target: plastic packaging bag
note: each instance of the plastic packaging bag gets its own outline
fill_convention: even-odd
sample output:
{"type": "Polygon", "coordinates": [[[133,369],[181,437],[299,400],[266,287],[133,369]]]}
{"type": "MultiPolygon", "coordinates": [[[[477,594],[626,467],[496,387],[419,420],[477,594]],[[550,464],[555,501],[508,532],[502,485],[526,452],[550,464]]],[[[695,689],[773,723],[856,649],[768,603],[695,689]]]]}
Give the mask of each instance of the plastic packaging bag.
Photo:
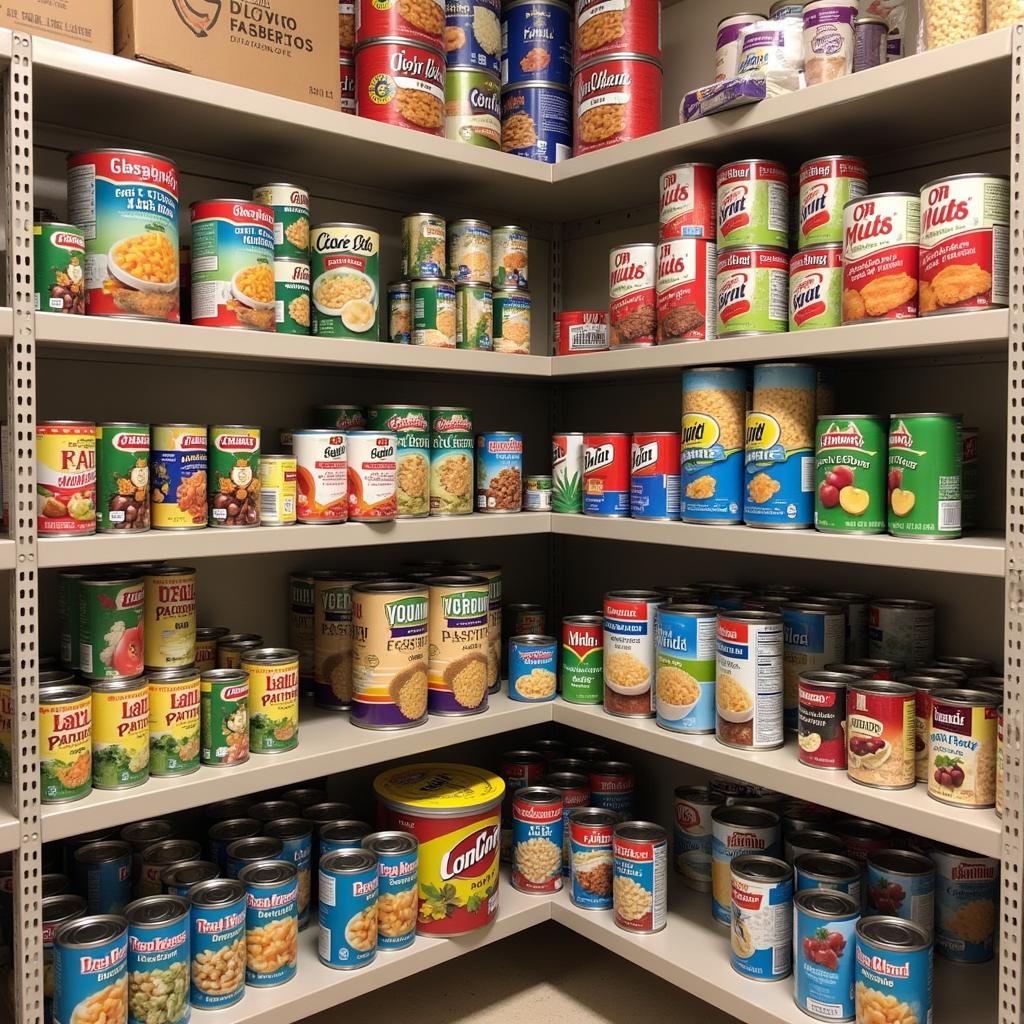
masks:
{"type": "Polygon", "coordinates": [[[922,50],[930,50],[979,36],[985,32],[985,19],[984,0],[920,0],[921,13],[920,38],[922,50]]]}
{"type": "Polygon", "coordinates": [[[801,19],[787,18],[788,19],[760,21],[747,26],[741,30],[739,42],[738,75],[777,73],[798,75],[803,67],[803,24],[801,19]]]}
{"type": "Polygon", "coordinates": [[[992,31],[1008,27],[1018,20],[1024,19],[1024,0],[987,0],[987,11],[986,16],[987,30],[992,31]]]}

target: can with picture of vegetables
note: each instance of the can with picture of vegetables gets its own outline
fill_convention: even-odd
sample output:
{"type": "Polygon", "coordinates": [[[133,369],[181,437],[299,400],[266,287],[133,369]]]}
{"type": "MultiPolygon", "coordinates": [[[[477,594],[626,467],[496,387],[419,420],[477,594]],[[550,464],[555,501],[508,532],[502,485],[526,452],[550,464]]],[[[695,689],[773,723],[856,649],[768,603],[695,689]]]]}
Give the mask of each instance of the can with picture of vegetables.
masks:
{"type": "Polygon", "coordinates": [[[148,424],[119,422],[98,423],[96,430],[97,531],[101,533],[128,532],[140,532],[150,529],[149,463],[150,457],[150,428],[148,424]]]}
{"type": "Polygon", "coordinates": [[[36,430],[37,496],[37,530],[40,535],[75,535],[82,536],[96,532],[96,426],[92,422],[59,420],[38,423],[36,430]]]}
{"type": "Polygon", "coordinates": [[[85,284],[84,280],[85,242],[83,232],[72,224],[46,222],[33,224],[34,247],[33,252],[35,275],[35,307],[37,311],[85,315],[85,284]]]}
{"type": "Polygon", "coordinates": [[[417,213],[404,216],[401,223],[401,267],[403,279],[438,279],[446,276],[446,224],[443,217],[429,213],[417,213]]]}
{"type": "Polygon", "coordinates": [[[217,425],[209,427],[209,489],[210,527],[258,527],[260,510],[259,497],[260,429],[254,426],[217,425]]]}
{"type": "Polygon", "coordinates": [[[79,645],[79,671],[86,680],[103,679],[133,678],[142,673],[144,665],[144,584],[142,577],[110,571],[79,581],[80,640],[79,645]]]}
{"type": "Polygon", "coordinates": [[[88,686],[67,684],[39,688],[40,802],[44,804],[64,803],[80,799],[88,794],[92,788],[91,745],[91,693],[88,686]]]}
{"type": "Polygon", "coordinates": [[[430,451],[430,409],[424,406],[380,405],[367,408],[367,418],[370,429],[392,432],[397,436],[397,519],[417,518],[429,515],[430,451]]]}
{"type": "Polygon", "coordinates": [[[494,347],[493,328],[493,293],[490,284],[458,283],[456,287],[456,348],[492,351],[494,347]]]}
{"type": "Polygon", "coordinates": [[[462,515],[473,512],[474,492],[474,443],[472,411],[464,407],[433,407],[430,412],[431,438],[430,515],[462,515]]]}
{"type": "Polygon", "coordinates": [[[883,503],[886,469],[883,455],[887,450],[886,425],[883,416],[859,415],[818,416],[816,438],[816,483],[815,528],[822,532],[859,533],[880,533],[886,530],[886,511],[883,503]]]}
{"type": "Polygon", "coordinates": [[[150,716],[150,773],[154,776],[181,776],[198,770],[200,762],[201,703],[200,675],[192,668],[175,668],[148,673],[150,716]]]}
{"type": "Polygon", "coordinates": [[[248,649],[241,657],[241,667],[249,676],[250,752],[270,755],[292,749],[298,745],[299,720],[299,665],[298,652],[290,649],[265,647],[248,649]]]}
{"type": "Polygon", "coordinates": [[[149,734],[150,724],[148,683],[144,676],[133,680],[103,680],[92,683],[92,776],[94,789],[123,790],[143,784],[149,777],[150,747],[149,734]]]}
{"type": "Polygon", "coordinates": [[[249,759],[249,733],[248,710],[249,685],[247,673],[240,669],[211,669],[200,674],[201,761],[203,765],[219,766],[241,764],[249,759]]]}

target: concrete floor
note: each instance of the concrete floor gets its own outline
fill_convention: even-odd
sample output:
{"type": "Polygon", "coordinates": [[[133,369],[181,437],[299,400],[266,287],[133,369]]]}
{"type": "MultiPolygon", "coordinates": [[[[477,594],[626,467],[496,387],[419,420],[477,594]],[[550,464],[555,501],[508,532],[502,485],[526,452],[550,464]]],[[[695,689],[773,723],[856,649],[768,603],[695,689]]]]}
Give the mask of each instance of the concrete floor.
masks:
{"type": "Polygon", "coordinates": [[[303,1024],[378,1024],[391,1019],[415,1019],[416,1024],[631,1024],[668,1021],[687,1017],[702,1024],[737,1024],[735,1019],[552,922],[488,946],[430,970],[307,1019],[303,1024]]]}

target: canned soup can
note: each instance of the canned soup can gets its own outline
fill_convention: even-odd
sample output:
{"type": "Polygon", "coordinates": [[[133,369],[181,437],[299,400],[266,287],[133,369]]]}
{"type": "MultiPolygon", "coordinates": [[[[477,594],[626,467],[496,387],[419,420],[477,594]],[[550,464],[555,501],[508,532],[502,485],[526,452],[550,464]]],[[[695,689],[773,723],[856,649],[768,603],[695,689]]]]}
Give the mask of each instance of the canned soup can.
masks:
{"type": "Polygon", "coordinates": [[[554,637],[532,634],[510,637],[508,659],[509,695],[512,699],[529,702],[551,701],[555,699],[557,682],[557,643],[554,637]]]}
{"type": "Polygon", "coordinates": [[[174,896],[187,897],[193,886],[219,877],[220,869],[218,865],[210,861],[195,861],[169,865],[161,874],[161,884],[164,894],[174,896]]]}
{"type": "Polygon", "coordinates": [[[890,664],[876,666],[889,673],[883,678],[891,678],[893,673],[903,669],[929,664],[934,658],[935,632],[935,606],[928,602],[905,599],[876,599],[869,604],[868,637],[868,652],[872,660],[883,659],[890,664]]]}
{"type": "Polygon", "coordinates": [[[298,881],[296,865],[280,860],[270,860],[248,864],[238,875],[246,890],[246,949],[245,984],[252,987],[276,986],[293,979],[297,968],[298,896],[298,881]]]}
{"type": "Polygon", "coordinates": [[[568,817],[570,897],[574,906],[588,910],[612,910],[613,834],[618,818],[614,812],[595,808],[584,807],[572,810],[568,817]]]}
{"type": "Polygon", "coordinates": [[[935,865],[936,876],[935,899],[935,948],[940,955],[953,962],[976,963],[990,960],[994,956],[1000,897],[999,886],[999,861],[994,858],[980,856],[950,847],[940,846],[932,850],[930,856],[935,865]]]}
{"type": "Polygon", "coordinates": [[[249,691],[249,740],[250,752],[263,754],[283,752],[297,747],[299,728],[299,691],[298,652],[284,648],[250,648],[242,655],[241,668],[248,673],[249,691]]]}
{"type": "Polygon", "coordinates": [[[473,512],[474,484],[474,444],[472,411],[464,407],[432,407],[430,417],[431,441],[430,515],[463,515],[473,512]]]}
{"type": "Polygon", "coordinates": [[[216,879],[194,885],[189,891],[191,972],[190,1004],[198,1009],[217,1009],[236,1004],[245,994],[246,938],[246,888],[241,882],[231,879],[216,879]]]}
{"type": "Polygon", "coordinates": [[[864,916],[857,922],[855,946],[855,1016],[857,1021],[868,1021],[878,1017],[900,1020],[913,1019],[923,1022],[932,1019],[932,944],[930,936],[919,925],[890,916],[864,916]]]}
{"type": "Polygon", "coordinates": [[[716,735],[719,741],[729,746],[752,749],[772,749],[783,745],[783,621],[780,613],[767,611],[720,611],[717,622],[716,686],[716,735]]]}
{"type": "Polygon", "coordinates": [[[617,927],[630,932],[649,934],[660,931],[665,927],[667,919],[667,834],[659,825],[638,821],[626,821],[615,826],[613,836],[613,919],[617,927]]]}
{"type": "Polygon", "coordinates": [[[855,967],[856,927],[860,914],[859,902],[845,893],[810,890],[795,893],[794,901],[795,933],[794,937],[795,971],[794,994],[797,1005],[805,1014],[822,1020],[851,1021],[855,1019],[853,992],[855,967]]]}
{"type": "Polygon", "coordinates": [[[125,908],[124,914],[128,922],[128,991],[131,1023],[149,1021],[155,1016],[168,1024],[183,1024],[190,1018],[189,997],[189,978],[190,970],[189,937],[190,921],[188,900],[176,896],[156,895],[134,901],[125,908]]]}
{"type": "Polygon", "coordinates": [[[793,869],[785,861],[762,855],[744,855],[731,861],[731,961],[733,969],[742,976],[757,981],[777,981],[792,974],[793,889],[793,869]]]}
{"type": "Polygon", "coordinates": [[[84,1021],[102,1019],[128,1021],[128,923],[124,917],[104,914],[78,918],[62,925],[55,934],[53,947],[54,997],[54,1024],[77,1024],[84,1021]]]}
{"type": "Polygon", "coordinates": [[[731,866],[733,860],[747,854],[757,854],[776,858],[782,853],[780,819],[777,813],[758,807],[736,804],[716,807],[711,813],[712,840],[711,845],[711,871],[712,915],[719,924],[730,926],[732,919],[732,889],[731,866]]]}
{"type": "Polygon", "coordinates": [[[293,449],[295,454],[297,479],[297,520],[301,523],[314,524],[343,523],[347,521],[349,512],[347,450],[346,435],[335,430],[315,429],[300,429],[293,432],[293,449]]]}
{"type": "Polygon", "coordinates": [[[295,457],[290,455],[263,454],[260,459],[259,468],[259,520],[261,526],[276,526],[293,525],[296,521],[297,475],[297,463],[295,457]]]}
{"type": "Polygon", "coordinates": [[[354,575],[328,570],[319,570],[311,573],[309,578],[313,588],[313,694],[316,705],[329,710],[340,710],[350,708],[352,703],[352,655],[353,641],[352,618],[352,587],[356,580],[354,575]]]}
{"type": "Polygon", "coordinates": [[[717,611],[713,606],[696,604],[666,604],[656,610],[656,672],[655,679],[657,724],[663,728],[689,734],[709,734],[715,732],[715,696],[717,611]]]}
{"type": "Polygon", "coordinates": [[[319,906],[319,957],[322,964],[335,969],[353,969],[367,965],[375,958],[379,939],[378,925],[379,895],[378,858],[373,852],[363,849],[329,851],[320,861],[318,880],[319,906]]]}
{"type": "Polygon", "coordinates": [[[363,841],[363,848],[377,856],[379,889],[377,918],[378,922],[377,948],[387,951],[408,948],[415,940],[418,903],[417,883],[418,867],[418,842],[412,834],[395,831],[383,831],[367,836],[363,841]]]}
{"type": "Polygon", "coordinates": [[[634,518],[654,520],[673,520],[679,518],[680,496],[680,435],[672,432],[653,432],[632,435],[630,470],[630,515],[634,518]]]}
{"type": "Polygon", "coordinates": [[[912,788],[915,783],[915,727],[916,693],[913,687],[896,681],[857,681],[848,687],[847,732],[848,756],[848,774],[855,782],[881,789],[897,789],[912,788]]]}
{"type": "Polygon", "coordinates": [[[712,812],[725,803],[725,798],[712,792],[709,787],[697,786],[680,786],[674,792],[674,826],[673,865],[676,872],[682,876],[684,884],[692,890],[711,893],[712,885],[712,812]]]}
{"type": "Polygon", "coordinates": [[[563,847],[564,811],[562,794],[556,789],[543,786],[518,788],[513,798],[513,820],[512,881],[513,888],[531,894],[551,894],[561,890],[563,882],[563,847]]]}
{"type": "Polygon", "coordinates": [[[800,672],[798,686],[798,758],[801,763],[816,768],[838,770],[845,770],[847,766],[846,718],[847,714],[847,687],[861,679],[858,675],[829,671],[800,672]]]}
{"type": "Polygon", "coordinates": [[[338,222],[318,225],[311,232],[311,269],[312,333],[316,336],[355,340],[379,341],[378,329],[380,237],[377,231],[364,225],[338,222]]]}

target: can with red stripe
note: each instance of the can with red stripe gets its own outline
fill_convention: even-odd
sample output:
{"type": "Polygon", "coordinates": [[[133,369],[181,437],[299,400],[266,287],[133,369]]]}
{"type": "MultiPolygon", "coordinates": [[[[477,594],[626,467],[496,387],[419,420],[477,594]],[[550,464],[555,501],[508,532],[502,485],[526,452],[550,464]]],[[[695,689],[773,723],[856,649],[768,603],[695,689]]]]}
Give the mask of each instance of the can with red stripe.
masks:
{"type": "Polygon", "coordinates": [[[612,248],[609,256],[610,346],[617,347],[626,345],[637,346],[649,346],[655,343],[656,317],[657,253],[653,243],[635,243],[612,248]]]}
{"type": "Polygon", "coordinates": [[[513,840],[511,881],[514,889],[530,894],[552,894],[561,890],[563,883],[562,859],[564,842],[563,797],[557,789],[543,786],[532,786],[519,789],[513,799],[513,840]]]}
{"type": "Polygon", "coordinates": [[[573,66],[603,55],[629,53],[661,60],[661,5],[651,0],[644,2],[624,2],[620,0],[579,0],[576,7],[573,66]]]}
{"type": "Polygon", "coordinates": [[[793,255],[790,264],[789,295],[789,328],[790,332],[840,326],[842,322],[842,244],[829,244],[805,249],[793,255]]]}
{"type": "Polygon", "coordinates": [[[574,310],[555,314],[554,329],[556,354],[565,355],[607,350],[609,346],[608,331],[608,313],[604,310],[574,310]]]}
{"type": "Polygon", "coordinates": [[[679,518],[680,506],[680,434],[669,432],[649,432],[633,434],[631,450],[630,491],[630,513],[633,518],[656,520],[674,520],[679,518]]]}
{"type": "Polygon", "coordinates": [[[600,57],[577,66],[573,84],[574,110],[573,155],[578,156],[659,131],[661,127],[662,68],[659,60],[634,53],[621,52],[600,57]]]}
{"type": "Polygon", "coordinates": [[[587,515],[613,517],[628,517],[630,507],[630,435],[625,433],[600,433],[584,435],[583,498],[583,512],[587,515]]]}
{"type": "Polygon", "coordinates": [[[661,239],[693,237],[714,241],[716,232],[716,169],[714,165],[702,163],[690,163],[675,166],[663,172],[660,178],[660,235],[661,239]]]}
{"type": "Polygon", "coordinates": [[[650,934],[661,930],[666,926],[667,910],[667,833],[658,825],[646,822],[628,821],[615,826],[613,837],[613,900],[614,922],[619,928],[633,932],[650,934]]]}
{"type": "Polygon", "coordinates": [[[841,243],[843,239],[843,211],[845,204],[867,193],[868,175],[866,164],[858,158],[850,156],[827,156],[804,162],[799,171],[799,210],[798,247],[802,249],[841,243]]]}
{"type": "Polygon", "coordinates": [[[714,316],[717,273],[717,248],[714,242],[703,238],[681,237],[661,241],[658,246],[656,295],[657,299],[657,343],[662,344],[671,342],[715,338],[715,321],[714,316]]]}
{"type": "Polygon", "coordinates": [[[745,247],[719,250],[717,260],[717,334],[719,338],[784,333],[788,326],[789,255],[782,249],[754,246],[745,247]]]}

